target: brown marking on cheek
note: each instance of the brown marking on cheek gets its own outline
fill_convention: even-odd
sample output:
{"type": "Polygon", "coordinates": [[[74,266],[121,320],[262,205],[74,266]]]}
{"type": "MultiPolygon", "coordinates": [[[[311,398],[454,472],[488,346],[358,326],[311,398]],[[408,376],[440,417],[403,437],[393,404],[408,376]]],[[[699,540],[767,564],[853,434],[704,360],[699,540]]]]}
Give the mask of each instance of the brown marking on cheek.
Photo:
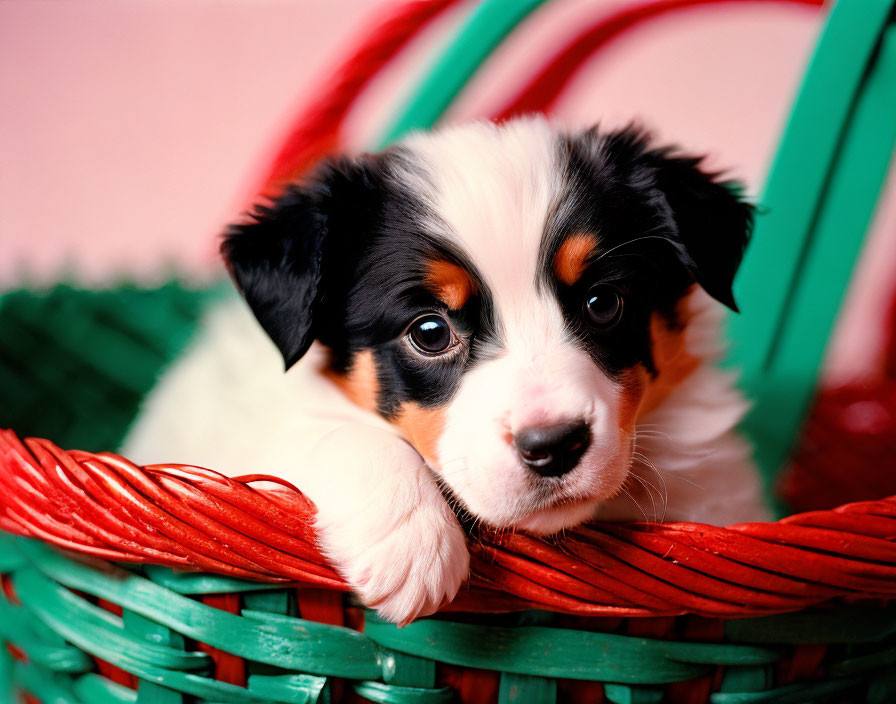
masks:
{"type": "Polygon", "coordinates": [[[553,270],[558,279],[563,283],[570,286],[577,282],[588,265],[588,261],[596,249],[597,245],[597,237],[587,233],[574,233],[563,242],[554,258],[553,265],[553,270]]]}
{"type": "Polygon", "coordinates": [[[331,381],[340,388],[347,397],[363,409],[372,411],[376,410],[379,391],[379,384],[376,363],[371,350],[364,350],[356,355],[348,372],[344,374],[336,371],[329,367],[324,369],[323,374],[331,381]]]}
{"type": "Polygon", "coordinates": [[[445,407],[424,408],[414,402],[402,403],[398,413],[392,423],[402,431],[408,440],[431,468],[438,468],[437,457],[438,443],[445,426],[445,415],[446,411],[445,407]]]}
{"type": "Polygon", "coordinates": [[[445,303],[449,309],[457,310],[463,307],[476,290],[476,285],[474,280],[464,268],[452,262],[441,260],[436,260],[430,263],[426,276],[425,283],[441,301],[445,303]]]}
{"type": "Polygon", "coordinates": [[[648,379],[641,412],[646,414],[659,406],[668,396],[674,390],[698,368],[700,360],[685,349],[685,328],[688,321],[687,298],[683,298],[676,310],[676,322],[671,322],[658,312],[653,314],[650,323],[650,329],[654,362],[657,373],[656,377],[648,379]]]}

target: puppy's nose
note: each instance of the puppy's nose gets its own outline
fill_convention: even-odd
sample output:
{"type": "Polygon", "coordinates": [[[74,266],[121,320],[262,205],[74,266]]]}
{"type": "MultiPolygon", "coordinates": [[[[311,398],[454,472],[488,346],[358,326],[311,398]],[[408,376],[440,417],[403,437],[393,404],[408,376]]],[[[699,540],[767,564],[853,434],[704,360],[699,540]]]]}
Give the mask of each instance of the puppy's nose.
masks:
{"type": "Polygon", "coordinates": [[[533,471],[542,476],[560,476],[572,470],[589,446],[591,439],[589,425],[583,421],[576,421],[556,425],[535,427],[523,430],[514,435],[514,443],[523,462],[533,471]]]}

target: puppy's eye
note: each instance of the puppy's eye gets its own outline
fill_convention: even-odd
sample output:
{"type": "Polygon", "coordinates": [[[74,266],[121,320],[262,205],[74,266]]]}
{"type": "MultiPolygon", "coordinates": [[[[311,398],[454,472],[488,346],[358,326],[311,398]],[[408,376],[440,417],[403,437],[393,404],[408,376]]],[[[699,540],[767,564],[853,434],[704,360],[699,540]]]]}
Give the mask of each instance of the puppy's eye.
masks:
{"type": "Polygon", "coordinates": [[[427,314],[416,319],[411,325],[408,331],[409,338],[414,346],[421,352],[428,355],[436,355],[446,352],[457,343],[449,323],[442,316],[435,314],[427,314]]]}
{"type": "Polygon", "coordinates": [[[620,291],[611,285],[603,284],[596,284],[589,289],[585,297],[584,305],[586,318],[593,327],[604,329],[608,329],[617,323],[621,317],[623,308],[623,299],[620,291]]]}

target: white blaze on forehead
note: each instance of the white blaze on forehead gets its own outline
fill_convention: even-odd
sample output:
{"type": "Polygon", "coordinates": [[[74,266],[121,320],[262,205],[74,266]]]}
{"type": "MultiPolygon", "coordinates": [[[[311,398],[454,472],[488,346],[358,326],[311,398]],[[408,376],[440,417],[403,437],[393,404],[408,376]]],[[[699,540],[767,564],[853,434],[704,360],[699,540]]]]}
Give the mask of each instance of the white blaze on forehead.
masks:
{"type": "Polygon", "coordinates": [[[544,532],[558,529],[572,522],[571,512],[556,512],[562,518],[536,524],[525,523],[526,517],[554,502],[595,501],[616,492],[627,471],[626,438],[619,439],[617,388],[569,333],[560,305],[551,286],[541,286],[545,232],[564,191],[563,171],[556,134],[544,119],[528,119],[497,126],[481,123],[413,137],[404,143],[421,172],[406,171],[408,184],[435,214],[428,228],[459,250],[475,269],[490,297],[496,320],[499,350],[465,373],[455,395],[446,408],[444,426],[438,442],[436,470],[471,512],[498,526],[521,525],[544,532]],[[539,491],[535,474],[522,463],[512,439],[521,429],[572,421],[589,423],[592,440],[576,469],[539,491]]]}
{"type": "Polygon", "coordinates": [[[546,223],[563,186],[555,132],[545,120],[533,117],[499,126],[484,123],[448,128],[430,135],[424,134],[412,136],[404,143],[423,164],[431,185],[420,179],[411,185],[418,191],[422,191],[441,222],[431,224],[440,235],[460,249],[471,262],[491,294],[504,342],[511,346],[516,336],[531,342],[531,335],[556,337],[563,334],[562,314],[552,295],[536,290],[546,223]]]}

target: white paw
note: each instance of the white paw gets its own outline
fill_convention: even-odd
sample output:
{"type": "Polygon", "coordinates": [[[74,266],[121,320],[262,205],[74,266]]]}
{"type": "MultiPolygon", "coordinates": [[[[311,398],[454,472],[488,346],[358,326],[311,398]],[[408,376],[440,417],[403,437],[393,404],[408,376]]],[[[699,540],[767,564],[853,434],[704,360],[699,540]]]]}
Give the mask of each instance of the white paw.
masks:
{"type": "Polygon", "coordinates": [[[469,571],[469,555],[463,531],[432,480],[426,476],[427,481],[412,482],[386,505],[373,504],[357,514],[334,521],[317,520],[325,552],[365,605],[376,610],[381,617],[402,626],[421,616],[429,615],[454,597],[469,571]]]}

